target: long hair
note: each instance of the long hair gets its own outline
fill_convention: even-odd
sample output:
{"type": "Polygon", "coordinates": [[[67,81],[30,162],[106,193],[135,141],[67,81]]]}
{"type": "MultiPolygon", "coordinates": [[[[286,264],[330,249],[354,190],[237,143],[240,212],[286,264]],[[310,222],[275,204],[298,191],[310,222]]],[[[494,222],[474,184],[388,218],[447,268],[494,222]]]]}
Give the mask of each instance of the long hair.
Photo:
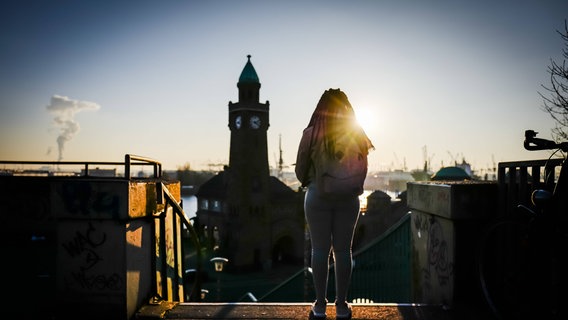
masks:
{"type": "Polygon", "coordinates": [[[345,93],[338,89],[330,89],[323,93],[312,115],[308,126],[314,126],[312,140],[316,145],[320,145],[327,154],[332,155],[335,153],[335,142],[338,136],[348,134],[355,135],[357,141],[360,149],[363,154],[367,155],[370,149],[374,149],[374,146],[360,125],[357,123],[354,111],[345,93]]]}

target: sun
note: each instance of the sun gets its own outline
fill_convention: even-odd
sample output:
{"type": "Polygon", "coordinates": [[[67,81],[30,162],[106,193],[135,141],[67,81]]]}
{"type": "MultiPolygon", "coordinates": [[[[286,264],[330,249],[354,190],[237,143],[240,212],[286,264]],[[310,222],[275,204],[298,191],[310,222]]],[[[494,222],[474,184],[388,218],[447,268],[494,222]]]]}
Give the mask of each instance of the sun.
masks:
{"type": "Polygon", "coordinates": [[[354,110],[356,115],[357,121],[362,128],[367,132],[371,132],[375,130],[378,124],[377,114],[372,108],[366,107],[359,107],[354,110]]]}

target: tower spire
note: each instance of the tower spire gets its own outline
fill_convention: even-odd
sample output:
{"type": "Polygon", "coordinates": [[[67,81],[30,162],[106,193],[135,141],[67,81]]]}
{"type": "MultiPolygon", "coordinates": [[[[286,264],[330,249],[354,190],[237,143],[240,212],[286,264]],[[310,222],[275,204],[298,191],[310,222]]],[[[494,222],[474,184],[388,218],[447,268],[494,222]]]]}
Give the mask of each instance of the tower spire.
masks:
{"type": "Polygon", "coordinates": [[[279,154],[278,173],[278,178],[281,179],[283,178],[283,169],[284,163],[282,155],[283,151],[282,153],[281,138],[281,134],[279,134],[279,154]]]}
{"type": "Polygon", "coordinates": [[[247,55],[247,61],[239,78],[239,83],[253,83],[258,84],[260,83],[259,78],[254,67],[253,66],[251,60],[251,54],[247,55]]]}

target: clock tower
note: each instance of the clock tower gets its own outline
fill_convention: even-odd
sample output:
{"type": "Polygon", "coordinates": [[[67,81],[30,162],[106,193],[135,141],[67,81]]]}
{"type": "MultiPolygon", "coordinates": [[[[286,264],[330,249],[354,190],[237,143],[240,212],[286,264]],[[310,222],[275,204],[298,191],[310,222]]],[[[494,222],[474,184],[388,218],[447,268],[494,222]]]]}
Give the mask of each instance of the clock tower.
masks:
{"type": "Polygon", "coordinates": [[[246,63],[237,83],[239,100],[235,103],[229,101],[228,110],[229,129],[231,133],[227,191],[227,202],[229,212],[232,217],[232,234],[228,243],[230,251],[239,252],[239,257],[232,257],[237,260],[254,261],[254,265],[261,265],[270,254],[270,236],[269,232],[271,220],[270,205],[270,177],[267,144],[267,131],[269,127],[269,102],[259,103],[260,82],[257,73],[250,60],[251,56],[248,54],[246,63]]]}
{"type": "Polygon", "coordinates": [[[273,263],[302,263],[304,255],[304,235],[305,221],[303,211],[303,194],[297,193],[277,178],[270,175],[268,158],[267,133],[269,126],[269,102],[259,103],[260,80],[248,54],[248,59],[241,73],[237,84],[238,90],[238,102],[228,102],[228,125],[230,132],[230,151],[229,163],[223,170],[200,186],[196,194],[198,205],[196,225],[212,255],[228,258],[227,272],[245,272],[271,268],[273,263]]]}

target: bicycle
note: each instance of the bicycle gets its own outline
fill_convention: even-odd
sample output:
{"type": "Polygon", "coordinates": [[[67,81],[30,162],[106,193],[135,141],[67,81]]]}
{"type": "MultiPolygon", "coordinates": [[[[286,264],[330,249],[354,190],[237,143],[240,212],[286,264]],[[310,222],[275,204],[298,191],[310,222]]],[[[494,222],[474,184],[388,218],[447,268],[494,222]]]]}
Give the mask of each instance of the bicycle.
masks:
{"type": "MultiPolygon", "coordinates": [[[[479,283],[485,303],[496,319],[568,319],[568,307],[566,293],[568,289],[566,257],[562,257],[562,252],[567,252],[568,235],[568,162],[565,158],[557,160],[552,157],[559,151],[568,152],[568,142],[557,143],[553,141],[536,137],[537,131],[526,130],[523,146],[527,150],[555,150],[545,162],[544,183],[540,183],[540,167],[533,163],[533,180],[527,179],[528,174],[525,167],[524,177],[530,190],[530,203],[517,202],[516,209],[510,214],[502,214],[484,227],[479,240],[477,254],[477,264],[479,283]],[[556,170],[550,168],[549,163],[561,161],[560,169],[555,182],[556,170]]],[[[505,191],[510,193],[514,181],[520,177],[509,177],[505,191]]],[[[509,174],[517,174],[516,170],[509,170],[509,174]]]]}

